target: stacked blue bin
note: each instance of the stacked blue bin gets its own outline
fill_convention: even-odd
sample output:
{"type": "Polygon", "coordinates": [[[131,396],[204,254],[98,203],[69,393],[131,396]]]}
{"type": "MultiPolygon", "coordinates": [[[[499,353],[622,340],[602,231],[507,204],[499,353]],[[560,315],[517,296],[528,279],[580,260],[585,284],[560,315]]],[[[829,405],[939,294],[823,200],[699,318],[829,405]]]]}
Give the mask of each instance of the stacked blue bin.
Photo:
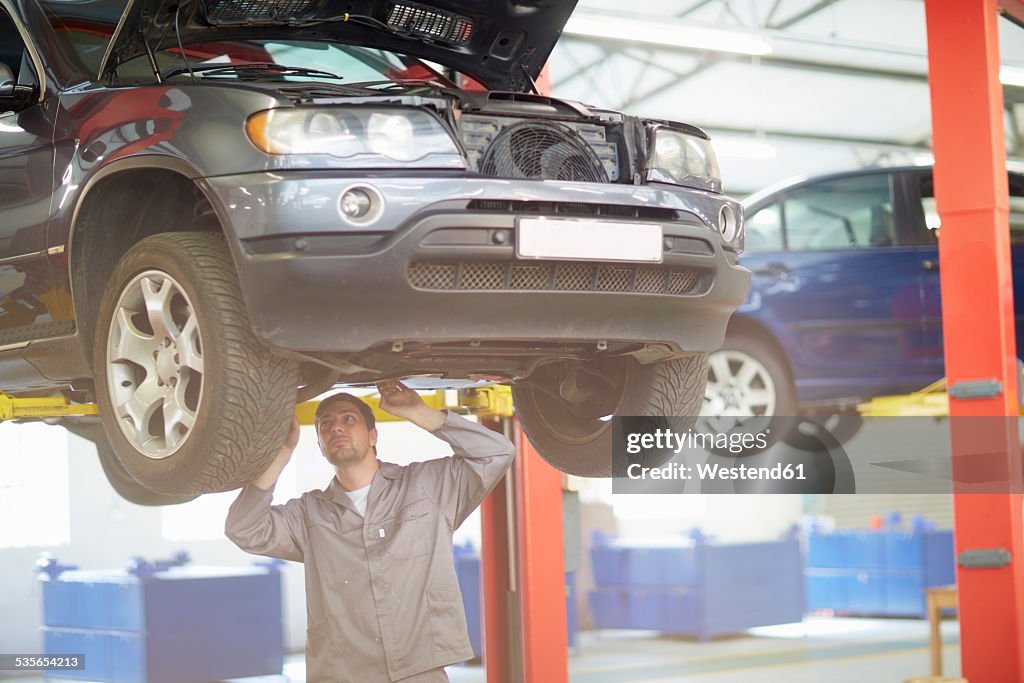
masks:
{"type": "Polygon", "coordinates": [[[811,530],[807,537],[806,589],[809,609],[854,615],[898,616],[926,617],[925,588],[952,584],[955,580],[955,563],[952,531],[936,529],[934,524],[917,517],[909,530],[899,527],[899,517],[890,515],[890,523],[878,530],[844,529],[827,532],[811,530]]]}
{"type": "MultiPolygon", "coordinates": [[[[470,642],[476,658],[481,658],[483,653],[482,630],[482,609],[481,598],[482,592],[481,561],[472,545],[468,543],[454,546],[454,559],[456,574],[462,595],[470,642]]],[[[575,573],[566,573],[567,601],[566,605],[567,611],[568,643],[570,647],[575,645],[578,619],[573,598],[575,594],[575,573]]]]}
{"type": "Polygon", "coordinates": [[[42,588],[43,652],[49,655],[76,653],[85,655],[85,670],[48,672],[48,677],[117,683],[188,683],[281,673],[284,655],[280,572],[276,563],[253,567],[216,568],[183,566],[188,558],[180,557],[177,561],[152,564],[136,560],[127,571],[83,571],[61,565],[49,557],[36,566],[42,588]]]}
{"type": "Polygon", "coordinates": [[[455,545],[454,550],[454,558],[456,574],[462,596],[470,641],[475,657],[480,659],[482,651],[481,561],[472,545],[467,543],[461,546],[455,545]]]}
{"type": "Polygon", "coordinates": [[[801,621],[804,608],[800,548],[796,533],[790,533],[782,541],[733,544],[713,543],[696,532],[688,539],[660,545],[642,545],[623,543],[599,534],[595,535],[591,558],[597,588],[587,594],[594,628],[647,629],[682,635],[695,635],[704,641],[720,634],[741,631],[752,627],[801,621]]]}

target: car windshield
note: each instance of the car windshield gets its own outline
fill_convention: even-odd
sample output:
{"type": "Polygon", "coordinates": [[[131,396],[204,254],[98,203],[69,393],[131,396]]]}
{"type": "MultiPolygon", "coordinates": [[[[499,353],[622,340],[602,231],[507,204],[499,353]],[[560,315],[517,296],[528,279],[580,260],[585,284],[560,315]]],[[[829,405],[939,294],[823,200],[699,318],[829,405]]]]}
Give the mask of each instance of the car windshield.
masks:
{"type": "MultiPolygon", "coordinates": [[[[264,78],[279,81],[315,81],[353,83],[388,81],[428,80],[448,84],[437,67],[412,57],[377,49],[328,42],[279,38],[255,40],[227,40],[185,44],[183,56],[171,37],[166,48],[156,54],[158,65],[162,73],[184,70],[187,78],[188,67],[203,67],[195,73],[200,78],[212,67],[258,63],[279,65],[300,70],[313,70],[324,73],[282,73],[266,69],[261,75],[251,70],[219,70],[209,78],[264,78]]],[[[43,5],[62,47],[84,76],[95,79],[110,40],[124,7],[123,1],[99,0],[47,0],[43,5]]],[[[146,57],[137,57],[118,66],[118,77],[121,82],[152,81],[152,69],[146,57]]]]}

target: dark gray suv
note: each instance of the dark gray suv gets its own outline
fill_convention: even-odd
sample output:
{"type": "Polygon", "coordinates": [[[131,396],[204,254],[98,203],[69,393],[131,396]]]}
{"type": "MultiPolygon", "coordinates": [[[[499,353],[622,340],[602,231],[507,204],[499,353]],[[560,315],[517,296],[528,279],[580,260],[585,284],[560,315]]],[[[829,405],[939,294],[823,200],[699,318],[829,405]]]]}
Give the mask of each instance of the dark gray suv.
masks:
{"type": "Polygon", "coordinates": [[[609,415],[697,415],[704,395],[707,352],[720,345],[729,316],[745,296],[750,274],[736,264],[744,239],[741,207],[724,195],[709,137],[693,125],[643,119],[537,94],[535,82],[576,0],[414,3],[389,0],[244,2],[236,0],[0,0],[0,391],[18,396],[59,394],[100,403],[102,424],[67,423],[95,442],[115,488],[138,503],[160,504],[241,485],[265,468],[284,438],[295,399],[312,397],[337,384],[359,385],[390,378],[429,378],[452,387],[484,380],[512,384],[520,422],[541,455],[563,471],[595,477],[612,472],[609,415]]]}

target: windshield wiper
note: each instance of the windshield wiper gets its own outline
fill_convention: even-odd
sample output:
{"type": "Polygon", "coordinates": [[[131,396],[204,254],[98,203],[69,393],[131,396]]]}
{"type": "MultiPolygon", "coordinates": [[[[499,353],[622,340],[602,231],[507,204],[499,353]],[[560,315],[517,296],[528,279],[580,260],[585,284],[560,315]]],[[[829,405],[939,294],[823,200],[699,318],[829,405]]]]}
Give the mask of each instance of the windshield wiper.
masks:
{"type": "MultiPolygon", "coordinates": [[[[432,80],[422,79],[410,79],[408,80],[400,79],[398,80],[384,80],[355,82],[346,85],[354,87],[360,87],[369,90],[381,91],[396,90],[403,90],[418,87],[426,87],[439,90],[446,88],[447,86],[432,80]]],[[[455,88],[454,83],[450,87],[455,88]]]]}
{"type": "Polygon", "coordinates": [[[172,67],[163,74],[164,79],[185,73],[192,73],[201,74],[205,77],[233,74],[243,78],[247,75],[254,77],[267,76],[304,76],[340,80],[344,77],[323,70],[283,65],[269,62],[256,62],[240,64],[212,64],[195,66],[190,69],[185,66],[172,67]]]}

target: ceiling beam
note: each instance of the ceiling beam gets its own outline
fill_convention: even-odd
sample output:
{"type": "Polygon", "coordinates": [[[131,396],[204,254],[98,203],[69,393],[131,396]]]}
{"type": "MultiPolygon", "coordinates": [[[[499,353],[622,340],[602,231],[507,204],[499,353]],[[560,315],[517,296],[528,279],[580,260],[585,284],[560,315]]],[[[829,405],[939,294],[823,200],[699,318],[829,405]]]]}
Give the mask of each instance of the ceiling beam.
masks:
{"type": "Polygon", "coordinates": [[[793,15],[777,23],[767,23],[766,28],[778,30],[782,30],[788,28],[801,21],[808,18],[833,5],[836,0],[820,0],[820,1],[793,15]]]}
{"type": "Polygon", "coordinates": [[[826,143],[850,146],[858,146],[895,151],[920,152],[930,152],[931,148],[928,144],[926,139],[909,142],[905,140],[842,135],[836,134],[819,134],[779,130],[765,130],[759,129],[755,131],[746,128],[731,126],[719,126],[712,123],[700,126],[709,132],[714,140],[715,135],[726,135],[751,136],[756,133],[757,139],[769,142],[773,139],[800,142],[826,143]]]}
{"type": "MultiPolygon", "coordinates": [[[[862,66],[852,63],[842,64],[773,55],[763,55],[755,58],[763,65],[791,68],[834,74],[873,77],[920,82],[927,81],[927,73],[912,69],[904,70],[870,66],[862,66]]],[[[733,55],[722,53],[713,53],[703,50],[679,47],[659,46],[655,50],[662,52],[683,52],[691,55],[714,54],[716,62],[724,61],[749,62],[752,58],[747,55],[733,55]]],[[[574,35],[568,35],[563,38],[563,42],[581,42],[601,46],[609,56],[615,55],[617,46],[621,48],[622,42],[614,39],[600,38],[592,38],[574,35]]],[[[563,77],[556,77],[555,84],[564,83],[578,76],[582,72],[599,67],[607,60],[603,57],[580,67],[580,71],[573,71],[563,77]]],[[[679,74],[686,75],[686,71],[679,74]]]]}
{"type": "Polygon", "coordinates": [[[999,0],[999,8],[1002,14],[1008,19],[1020,26],[1024,26],[1024,3],[1019,0],[999,0]]]}
{"type": "MultiPolygon", "coordinates": [[[[812,68],[826,72],[917,81],[927,76],[928,64],[926,51],[894,48],[880,49],[878,45],[796,35],[778,29],[752,30],[737,29],[738,33],[767,41],[771,45],[772,53],[760,56],[761,63],[812,68]]],[[[628,20],[634,22],[648,22],[662,29],[676,25],[682,29],[700,27],[686,19],[664,17],[660,18],[634,12],[621,12],[613,14],[596,10],[584,10],[575,13],[582,18],[600,20],[628,20]]],[[[577,40],[599,45],[606,51],[613,52],[617,46],[634,43],[629,38],[599,37],[571,33],[567,31],[563,40],[577,40]]],[[[712,52],[736,59],[725,44],[721,50],[706,50],[678,44],[658,44],[654,49],[669,52],[697,53],[712,52]]],[[[1017,12],[1024,18],[1024,0],[1000,0],[1003,9],[1011,19],[1017,12]]],[[[799,14],[831,5],[833,0],[822,0],[799,14]]],[[[749,55],[740,55],[744,59],[749,59],[749,55]]],[[[783,22],[791,22],[793,16],[783,22]]]]}

